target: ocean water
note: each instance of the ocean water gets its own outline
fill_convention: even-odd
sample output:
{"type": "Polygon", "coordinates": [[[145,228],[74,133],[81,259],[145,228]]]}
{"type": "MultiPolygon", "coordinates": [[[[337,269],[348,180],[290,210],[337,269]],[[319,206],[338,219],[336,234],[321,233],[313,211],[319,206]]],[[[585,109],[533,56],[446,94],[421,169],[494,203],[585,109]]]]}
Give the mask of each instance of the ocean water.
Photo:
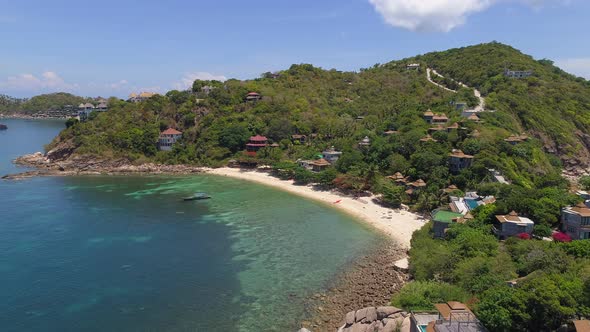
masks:
{"type": "MultiPolygon", "coordinates": [[[[295,331],[305,315],[306,298],[323,289],[346,264],[385,239],[347,216],[325,206],[274,189],[243,181],[207,175],[191,176],[146,176],[140,177],[102,176],[38,178],[16,181],[0,181],[0,307],[0,331],[295,331]],[[180,198],[196,191],[208,192],[213,196],[212,200],[185,202],[180,198]]],[[[0,175],[20,170],[9,161],[18,155],[38,151],[63,127],[63,121],[19,120],[1,120],[9,126],[8,131],[0,132],[0,175]]]]}

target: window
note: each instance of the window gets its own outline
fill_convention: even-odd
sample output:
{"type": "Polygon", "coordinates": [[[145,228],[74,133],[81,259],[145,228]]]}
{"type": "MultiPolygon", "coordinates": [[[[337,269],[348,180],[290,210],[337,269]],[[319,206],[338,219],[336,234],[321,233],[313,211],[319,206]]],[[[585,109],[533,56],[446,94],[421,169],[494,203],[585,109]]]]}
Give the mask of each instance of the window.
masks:
{"type": "Polygon", "coordinates": [[[590,232],[581,232],[580,235],[580,239],[589,239],[590,237],[590,232]]]}
{"type": "Polygon", "coordinates": [[[576,232],[576,228],[572,227],[573,226],[568,226],[567,228],[567,232],[573,234],[577,233],[576,232]]]}
{"type": "Polygon", "coordinates": [[[581,220],[581,225],[585,226],[590,225],[590,217],[582,217],[581,220]]]}

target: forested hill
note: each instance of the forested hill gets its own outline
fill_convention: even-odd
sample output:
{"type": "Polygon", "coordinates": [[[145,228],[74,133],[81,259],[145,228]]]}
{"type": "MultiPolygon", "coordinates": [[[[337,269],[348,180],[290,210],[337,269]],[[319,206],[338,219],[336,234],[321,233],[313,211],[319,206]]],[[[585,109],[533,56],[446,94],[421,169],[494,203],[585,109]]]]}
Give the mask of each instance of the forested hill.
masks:
{"type": "Polygon", "coordinates": [[[4,95],[0,95],[0,114],[4,114],[8,115],[13,114],[21,114],[34,116],[40,113],[55,112],[61,111],[67,114],[75,113],[78,105],[89,101],[91,99],[80,97],[69,93],[61,92],[56,93],[44,94],[27,99],[23,99],[15,98],[4,95]]]}
{"type": "Polygon", "coordinates": [[[576,165],[580,163],[587,166],[590,161],[589,150],[590,142],[590,81],[569,74],[553,65],[552,61],[545,59],[537,60],[509,46],[496,42],[426,54],[408,60],[426,64],[440,73],[471,86],[478,88],[485,97],[489,108],[498,110],[512,117],[514,121],[499,122],[495,125],[511,130],[525,130],[541,140],[547,151],[557,154],[569,165],[576,165]],[[532,71],[532,77],[524,79],[509,79],[504,76],[504,69],[532,71]]]}
{"type": "Polygon", "coordinates": [[[339,177],[338,183],[350,188],[380,190],[378,180],[399,171],[413,181],[420,179],[426,181],[428,187],[410,200],[421,202],[422,208],[436,207],[440,191],[451,183],[463,188],[473,188],[490,178],[488,169],[497,169],[510,181],[525,188],[540,188],[560,182],[561,167],[588,166],[590,158],[585,140],[590,128],[590,88],[588,82],[565,73],[546,60],[537,61],[508,46],[492,43],[424,55],[362,69],[358,73],[321,69],[308,64],[292,65],[289,69],[275,73],[266,73],[255,80],[195,81],[191,91],[171,91],[137,103],[109,99],[109,111],[91,116],[89,121],[76,124],[63,131],[48,148],[64,145],[75,154],[112,158],[127,158],[137,162],[184,163],[202,165],[221,165],[232,159],[242,160],[251,158],[243,153],[250,136],[260,134],[279,147],[261,149],[254,161],[273,165],[291,163],[298,159],[314,159],[326,148],[332,146],[343,152],[342,158],[329,170],[330,178],[339,177]],[[456,94],[427,81],[425,70],[430,67],[450,78],[480,89],[487,101],[487,108],[497,111],[478,113],[481,121],[468,120],[455,103],[464,101],[472,108],[478,104],[472,89],[460,88],[456,94]],[[448,156],[452,149],[459,149],[474,157],[472,166],[451,175],[448,156]],[[182,139],[169,151],[158,151],[156,143],[160,132],[170,127],[183,132],[182,139]],[[439,129],[423,120],[423,113],[428,110],[448,116],[449,122],[439,129]],[[532,76],[525,78],[504,77],[504,67],[514,70],[533,70],[532,76]],[[527,135],[532,138],[513,145],[505,141],[510,135],[527,135]],[[249,92],[258,92],[263,98],[257,101],[246,101],[249,92]],[[308,139],[302,144],[291,138],[293,134],[307,135],[308,139]],[[371,144],[360,149],[358,143],[366,136],[371,144]],[[406,68],[412,62],[421,64],[418,69],[406,68]]]}

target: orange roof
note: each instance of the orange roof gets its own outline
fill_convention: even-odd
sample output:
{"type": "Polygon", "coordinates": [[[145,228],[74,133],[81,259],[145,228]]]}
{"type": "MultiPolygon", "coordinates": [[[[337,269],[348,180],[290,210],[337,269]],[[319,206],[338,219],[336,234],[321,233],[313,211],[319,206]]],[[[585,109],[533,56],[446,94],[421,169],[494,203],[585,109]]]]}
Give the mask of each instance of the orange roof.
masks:
{"type": "Polygon", "coordinates": [[[328,161],[322,158],[322,159],[315,160],[310,164],[317,166],[327,166],[331,165],[328,161]]]}
{"type": "Polygon", "coordinates": [[[588,320],[576,320],[574,321],[573,321],[575,329],[576,332],[590,332],[590,321],[588,320]]]}
{"type": "Polygon", "coordinates": [[[448,117],[444,114],[440,115],[442,114],[438,114],[433,116],[433,120],[437,119],[440,120],[448,120],[448,117]]]}
{"type": "Polygon", "coordinates": [[[459,128],[459,124],[456,122],[454,123],[450,126],[447,127],[447,129],[457,129],[459,128]]]}
{"type": "Polygon", "coordinates": [[[436,309],[442,317],[446,320],[450,320],[453,313],[453,320],[470,320],[472,315],[473,315],[470,309],[464,304],[460,302],[454,301],[450,301],[446,303],[439,303],[434,305],[436,309]]]}
{"type": "Polygon", "coordinates": [[[586,207],[583,203],[578,203],[575,207],[571,207],[570,210],[577,213],[578,214],[583,217],[590,217],[590,208],[586,207]]]}
{"type": "Polygon", "coordinates": [[[172,128],[169,128],[167,129],[160,134],[167,135],[180,135],[183,133],[179,131],[172,128]]]}
{"type": "Polygon", "coordinates": [[[470,159],[475,158],[471,155],[464,154],[462,150],[455,149],[454,148],[452,152],[449,156],[457,158],[462,158],[470,159]]]}

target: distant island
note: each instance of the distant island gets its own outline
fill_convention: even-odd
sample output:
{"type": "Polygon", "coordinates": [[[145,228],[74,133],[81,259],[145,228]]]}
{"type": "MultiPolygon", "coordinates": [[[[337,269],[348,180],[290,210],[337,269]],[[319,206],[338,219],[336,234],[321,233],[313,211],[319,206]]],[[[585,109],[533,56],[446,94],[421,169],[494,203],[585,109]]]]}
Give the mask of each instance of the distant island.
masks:
{"type": "MultiPolygon", "coordinates": [[[[191,90],[146,96],[130,95],[128,100],[106,99],[107,109],[98,113],[94,104],[81,118],[77,107],[91,101],[62,96],[78,113],[46,148],[48,152],[31,163],[60,172],[92,169],[97,172],[148,164],[160,167],[210,167],[263,168],[278,178],[347,194],[355,198],[369,197],[384,207],[428,214],[430,222],[412,235],[408,270],[414,280],[393,297],[392,304],[408,311],[434,311],[436,303],[466,303],[475,321],[491,331],[531,331],[554,330],[590,314],[590,271],[587,267],[590,256],[590,195],[580,189],[590,189],[590,178],[586,177],[590,163],[590,81],[570,75],[553,65],[552,60],[536,60],[507,45],[494,42],[408,58],[350,72],[321,69],[308,64],[293,65],[287,70],[263,74],[255,80],[195,81],[191,90]]],[[[31,109],[25,106],[34,99],[18,102],[20,110],[31,109]]]]}

